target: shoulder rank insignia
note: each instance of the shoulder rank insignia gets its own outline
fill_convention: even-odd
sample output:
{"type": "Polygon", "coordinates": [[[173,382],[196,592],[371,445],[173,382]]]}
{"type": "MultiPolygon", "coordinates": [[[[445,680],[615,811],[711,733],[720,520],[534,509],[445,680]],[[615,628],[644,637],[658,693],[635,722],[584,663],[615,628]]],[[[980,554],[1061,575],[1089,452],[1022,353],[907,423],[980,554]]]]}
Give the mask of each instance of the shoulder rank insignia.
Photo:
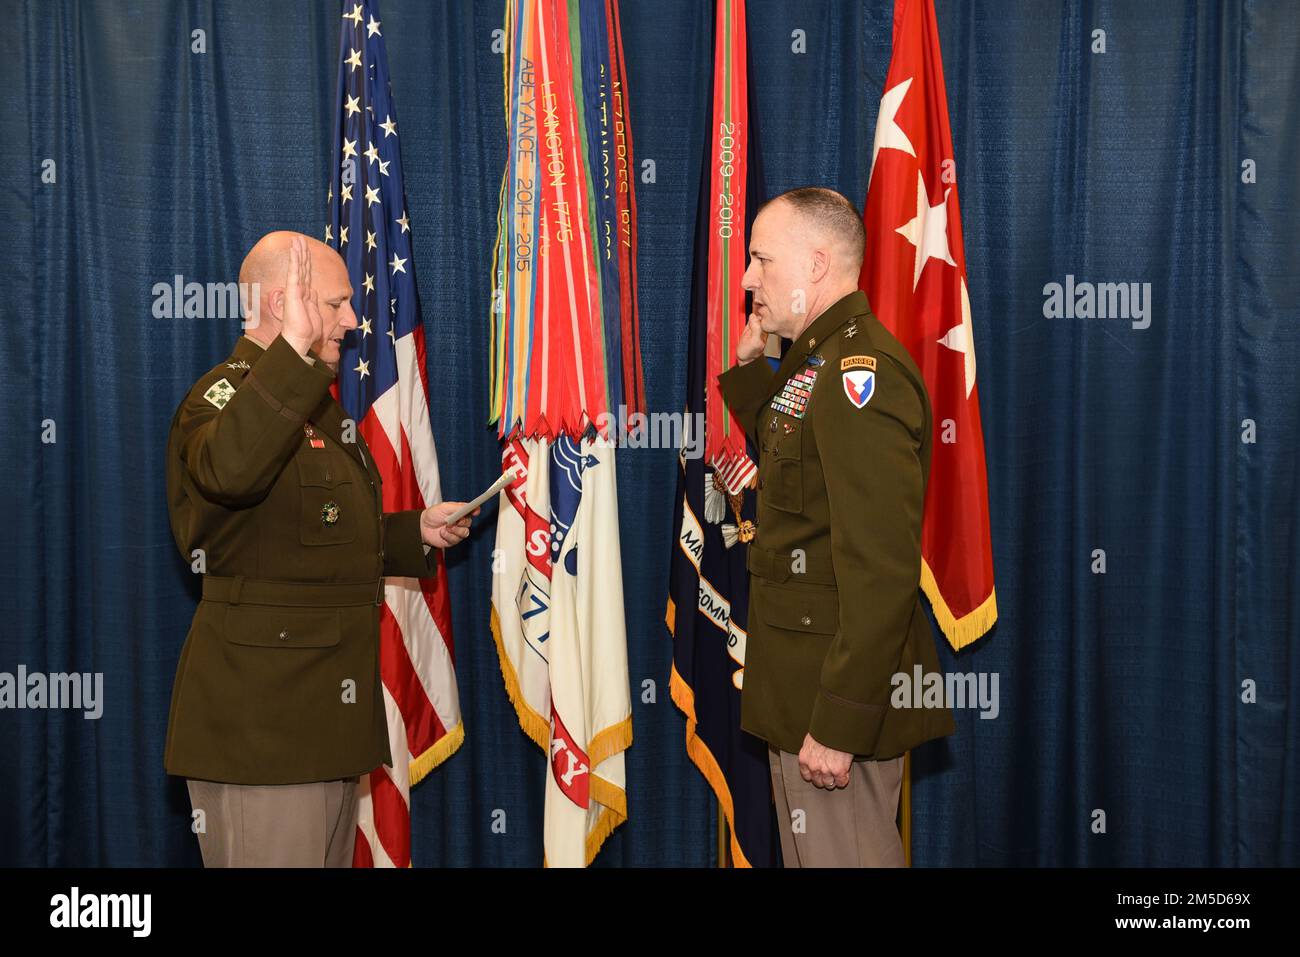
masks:
{"type": "Polygon", "coordinates": [[[858,409],[863,408],[873,396],[875,387],[875,372],[862,369],[844,371],[842,380],[844,392],[852,405],[858,409]]]}
{"type": "Polygon", "coordinates": [[[774,410],[801,420],[807,411],[807,404],[811,396],[814,384],[820,368],[814,364],[798,370],[789,377],[778,394],[772,399],[769,405],[774,410]]]}
{"type": "Polygon", "coordinates": [[[222,410],[236,390],[227,379],[223,378],[211,386],[204,394],[204,399],[217,408],[222,410]]]}

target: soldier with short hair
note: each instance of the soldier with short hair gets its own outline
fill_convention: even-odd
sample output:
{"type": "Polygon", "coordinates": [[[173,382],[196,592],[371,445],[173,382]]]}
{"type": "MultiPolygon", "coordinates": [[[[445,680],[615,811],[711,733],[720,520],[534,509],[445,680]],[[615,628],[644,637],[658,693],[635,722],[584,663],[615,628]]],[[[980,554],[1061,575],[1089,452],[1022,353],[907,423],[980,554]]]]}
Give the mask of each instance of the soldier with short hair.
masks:
{"type": "Polygon", "coordinates": [[[241,287],[260,290],[248,307],[256,319],[229,358],[201,377],[178,407],[167,445],[167,493],[172,533],[187,563],[199,549],[206,559],[201,598],[179,660],[171,701],[164,760],[166,772],[187,778],[193,808],[204,812],[199,840],[205,866],[352,866],[359,776],[392,762],[379,669],[379,619],[384,600],[384,576],[429,577],[437,572],[436,548],[447,548],[468,536],[470,517],[449,525],[445,518],[462,503],[444,502],[422,510],[383,513],[380,475],[364,440],[331,394],[344,334],[357,326],[347,268],[333,248],[300,234],[274,231],[257,242],[240,268],[241,287]]]}
{"type": "Polygon", "coordinates": [[[751,261],[741,284],[753,294],[753,310],[737,348],[738,364],[718,377],[724,399],[759,451],[756,535],[747,547],[751,583],[741,721],[743,729],[767,741],[785,866],[903,866],[905,861],[896,821],[904,751],[956,730],[949,710],[891,708],[892,676],[920,664],[926,673],[939,671],[934,637],[920,599],[922,513],[932,442],[931,409],[922,376],[904,347],[875,317],[857,283],[866,242],[861,217],[850,201],[831,189],[803,188],[780,195],[761,208],[750,234],[751,261]],[[769,333],[792,340],[775,374],[762,358],[769,333]]]}

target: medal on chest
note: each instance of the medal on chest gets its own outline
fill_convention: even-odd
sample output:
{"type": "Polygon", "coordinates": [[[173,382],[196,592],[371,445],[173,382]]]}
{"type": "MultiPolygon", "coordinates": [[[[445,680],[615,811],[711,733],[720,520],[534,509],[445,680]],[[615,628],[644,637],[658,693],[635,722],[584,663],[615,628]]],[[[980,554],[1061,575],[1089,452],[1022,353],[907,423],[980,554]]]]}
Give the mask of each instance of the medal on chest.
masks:
{"type": "Polygon", "coordinates": [[[769,408],[800,420],[805,416],[815,382],[820,369],[820,363],[814,364],[810,356],[809,365],[796,371],[789,377],[775,397],[769,403],[769,408]]]}
{"type": "Polygon", "coordinates": [[[304,424],[304,432],[309,441],[310,447],[314,449],[323,449],[325,445],[324,439],[316,431],[312,423],[308,422],[304,424]]]}

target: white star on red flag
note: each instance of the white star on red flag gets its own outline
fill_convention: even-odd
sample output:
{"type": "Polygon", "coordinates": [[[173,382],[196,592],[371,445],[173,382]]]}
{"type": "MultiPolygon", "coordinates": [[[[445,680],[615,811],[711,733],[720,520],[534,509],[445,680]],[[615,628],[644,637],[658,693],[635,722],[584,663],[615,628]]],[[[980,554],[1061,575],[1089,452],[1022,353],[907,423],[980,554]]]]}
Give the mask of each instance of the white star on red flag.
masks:
{"type": "Polygon", "coordinates": [[[931,461],[923,519],[921,583],[952,647],[961,648],[987,632],[996,619],[985,457],[976,378],[975,345],[953,149],[933,0],[895,0],[893,50],[874,134],[868,192],[864,212],[868,246],[860,281],[876,317],[905,346],[923,377],[932,412],[931,461]]]}

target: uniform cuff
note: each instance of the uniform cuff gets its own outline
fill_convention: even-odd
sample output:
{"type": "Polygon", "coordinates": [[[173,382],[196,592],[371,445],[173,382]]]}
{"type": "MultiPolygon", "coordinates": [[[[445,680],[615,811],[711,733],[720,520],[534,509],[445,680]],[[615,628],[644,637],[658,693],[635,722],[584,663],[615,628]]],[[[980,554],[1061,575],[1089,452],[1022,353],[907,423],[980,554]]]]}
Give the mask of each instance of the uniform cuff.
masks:
{"type": "Polygon", "coordinates": [[[886,706],[854,702],[821,689],[815,701],[809,731],[812,738],[825,747],[861,756],[871,757],[874,753],[883,723],[886,706]]]}
{"type": "Polygon", "coordinates": [[[421,536],[420,523],[421,509],[385,514],[384,569],[385,575],[422,578],[431,576],[437,569],[438,551],[433,547],[426,548],[421,536]]]}

